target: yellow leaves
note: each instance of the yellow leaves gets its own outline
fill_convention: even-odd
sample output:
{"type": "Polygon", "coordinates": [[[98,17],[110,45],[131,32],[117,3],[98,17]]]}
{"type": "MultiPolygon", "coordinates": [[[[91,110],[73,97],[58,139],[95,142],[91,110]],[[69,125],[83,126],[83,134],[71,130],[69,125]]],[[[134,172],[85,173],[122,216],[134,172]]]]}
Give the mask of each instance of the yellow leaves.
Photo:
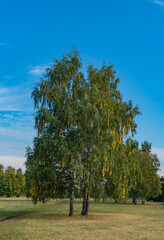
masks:
{"type": "Polygon", "coordinates": [[[114,140],[112,145],[114,146],[112,147],[115,147],[117,143],[117,142],[118,141],[114,140]]]}
{"type": "Polygon", "coordinates": [[[105,171],[103,167],[102,175],[104,178],[105,175],[105,171]]]}
{"type": "Polygon", "coordinates": [[[69,79],[71,79],[73,71],[72,73],[71,69],[69,72],[69,79]]]}
{"type": "Polygon", "coordinates": [[[111,130],[112,135],[119,141],[120,137],[117,131],[113,129],[114,130],[111,130]]]}
{"type": "Polygon", "coordinates": [[[114,136],[115,135],[115,131],[113,130],[111,130],[111,132],[114,136]]]}
{"type": "Polygon", "coordinates": [[[66,85],[65,81],[62,81],[62,86],[64,89],[66,85]]]}
{"type": "Polygon", "coordinates": [[[131,129],[132,119],[131,117],[129,120],[129,126],[128,124],[129,130],[131,129]]]}
{"type": "Polygon", "coordinates": [[[103,136],[101,136],[100,143],[101,146],[103,140],[103,136]]]}
{"type": "Polygon", "coordinates": [[[129,130],[131,129],[131,125],[130,122],[128,126],[129,130]]]}
{"type": "Polygon", "coordinates": [[[102,102],[100,107],[102,110],[103,106],[103,105],[102,102]]]}
{"type": "Polygon", "coordinates": [[[108,121],[107,124],[109,128],[109,119],[108,117],[108,121]]]}
{"type": "Polygon", "coordinates": [[[65,158],[66,157],[62,158],[62,168],[65,163],[65,158]]]}
{"type": "Polygon", "coordinates": [[[62,133],[62,129],[60,129],[59,131],[59,135],[60,137],[62,133]]]}
{"type": "Polygon", "coordinates": [[[128,131],[128,130],[125,126],[124,131],[124,137],[127,135],[128,131]]]}
{"type": "Polygon", "coordinates": [[[110,171],[109,174],[110,177],[112,175],[112,171],[110,171]]]}
{"type": "Polygon", "coordinates": [[[73,126],[73,122],[71,122],[71,126],[73,126]]]}
{"type": "Polygon", "coordinates": [[[123,191],[122,198],[125,199],[125,188],[123,188],[123,191]]]}
{"type": "Polygon", "coordinates": [[[132,120],[130,118],[128,126],[124,127],[124,137],[127,135],[131,128],[131,126],[132,120]]]}
{"type": "Polygon", "coordinates": [[[30,194],[33,196],[35,196],[36,192],[35,182],[34,180],[30,189],[30,194]]]}
{"type": "Polygon", "coordinates": [[[113,109],[110,109],[110,116],[113,116],[113,109]]]}

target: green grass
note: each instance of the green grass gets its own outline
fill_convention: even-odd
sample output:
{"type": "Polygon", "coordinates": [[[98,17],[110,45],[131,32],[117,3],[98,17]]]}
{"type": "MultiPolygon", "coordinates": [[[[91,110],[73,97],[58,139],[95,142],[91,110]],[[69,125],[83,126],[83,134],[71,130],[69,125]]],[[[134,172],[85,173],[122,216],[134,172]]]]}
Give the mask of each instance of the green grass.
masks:
{"type": "Polygon", "coordinates": [[[51,205],[52,201],[51,201],[48,203],[44,204],[40,203],[36,205],[32,204],[31,199],[23,198],[0,198],[0,220],[1,220],[5,217],[12,216],[14,215],[26,213],[30,211],[35,211],[41,207],[45,207],[46,206],[51,205]]]}
{"type": "Polygon", "coordinates": [[[75,213],[73,218],[68,217],[69,205],[69,201],[65,200],[51,201],[44,205],[40,203],[35,206],[32,204],[31,200],[25,199],[18,199],[0,199],[0,220],[8,216],[19,214],[23,214],[22,216],[5,221],[0,223],[0,240],[6,240],[10,239],[15,240],[49,240],[53,239],[68,240],[82,240],[86,238],[88,240],[118,240],[134,240],[149,240],[153,239],[155,240],[164,239],[164,203],[147,203],[143,205],[140,203],[136,206],[129,203],[125,204],[103,203],[95,203],[91,200],[89,216],[85,217],[80,216],[81,206],[81,200],[76,200],[74,205],[75,213]]]}

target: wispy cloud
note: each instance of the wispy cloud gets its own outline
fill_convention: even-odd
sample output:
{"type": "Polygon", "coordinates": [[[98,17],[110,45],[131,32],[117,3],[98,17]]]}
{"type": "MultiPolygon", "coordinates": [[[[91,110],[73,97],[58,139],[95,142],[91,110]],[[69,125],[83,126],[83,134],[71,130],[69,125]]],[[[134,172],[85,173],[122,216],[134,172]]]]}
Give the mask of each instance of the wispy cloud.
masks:
{"type": "Polygon", "coordinates": [[[45,74],[45,69],[49,66],[45,66],[37,65],[38,66],[31,67],[31,69],[28,73],[33,75],[36,76],[41,76],[44,72],[45,74]]]}
{"type": "Polygon", "coordinates": [[[1,87],[0,88],[0,95],[9,94],[10,92],[9,88],[1,87]]]}
{"type": "Polygon", "coordinates": [[[9,48],[13,46],[12,44],[5,42],[0,42],[0,47],[5,47],[9,48]]]}
{"type": "Polygon", "coordinates": [[[31,93],[31,89],[25,88],[21,87],[23,86],[15,87],[6,87],[0,86],[0,110],[2,111],[6,110],[7,111],[13,110],[14,111],[28,111],[33,109],[31,99],[30,97],[31,93]]]}
{"type": "Polygon", "coordinates": [[[5,75],[4,78],[8,80],[12,79],[13,77],[13,75],[5,75]]]}
{"type": "Polygon", "coordinates": [[[0,163],[4,163],[4,166],[11,165],[18,168],[23,166],[22,164],[25,153],[25,147],[32,144],[32,141],[36,133],[35,132],[33,126],[34,126],[33,111],[33,104],[30,96],[31,94],[31,88],[26,88],[22,86],[9,87],[5,87],[2,85],[0,85],[0,163]],[[14,156],[12,159],[7,156],[14,156]]]}
{"type": "Polygon", "coordinates": [[[10,165],[16,168],[20,168],[20,166],[23,170],[24,168],[23,164],[25,160],[24,155],[25,157],[25,149],[28,145],[32,145],[32,142],[36,134],[33,127],[34,125],[34,120],[31,112],[24,112],[4,111],[0,111],[0,163],[4,165],[6,167],[10,165]]]}
{"type": "Polygon", "coordinates": [[[164,2],[162,1],[155,0],[154,3],[160,5],[162,7],[164,7],[164,2]]]}
{"type": "MultiPolygon", "coordinates": [[[[0,111],[0,141],[7,141],[7,139],[9,140],[21,142],[22,141],[27,144],[29,143],[30,144],[35,134],[35,132],[33,128],[34,124],[34,120],[31,112],[21,112],[3,111],[5,112],[0,111]]],[[[3,149],[0,149],[0,155],[2,150],[3,149]]]]}

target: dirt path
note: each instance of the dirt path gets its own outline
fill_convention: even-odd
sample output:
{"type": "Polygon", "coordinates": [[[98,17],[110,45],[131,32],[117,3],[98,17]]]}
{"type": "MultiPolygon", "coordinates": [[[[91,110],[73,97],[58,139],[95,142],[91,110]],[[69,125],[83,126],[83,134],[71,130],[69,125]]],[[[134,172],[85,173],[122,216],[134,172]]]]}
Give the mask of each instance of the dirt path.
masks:
{"type": "Polygon", "coordinates": [[[0,223],[11,219],[19,217],[32,213],[39,211],[43,209],[49,208],[61,205],[66,203],[66,200],[58,202],[57,202],[50,205],[45,206],[41,207],[38,208],[28,212],[20,214],[9,216],[5,218],[0,220],[0,223]]]}

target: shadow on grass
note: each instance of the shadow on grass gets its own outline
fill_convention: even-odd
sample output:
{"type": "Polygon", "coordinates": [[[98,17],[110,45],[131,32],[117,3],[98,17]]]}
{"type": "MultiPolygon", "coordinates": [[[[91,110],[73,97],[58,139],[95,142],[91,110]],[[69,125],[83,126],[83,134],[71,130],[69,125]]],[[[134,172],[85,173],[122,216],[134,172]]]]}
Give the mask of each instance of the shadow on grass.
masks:
{"type": "Polygon", "coordinates": [[[16,199],[7,198],[1,199],[0,197],[0,202],[21,202],[19,201],[24,202],[32,202],[32,200],[30,199],[18,199],[20,198],[16,199]]]}
{"type": "Polygon", "coordinates": [[[0,220],[0,223],[5,221],[7,222],[12,220],[13,221],[33,221],[39,222],[40,221],[54,221],[58,222],[62,221],[66,222],[79,221],[87,221],[99,219],[99,216],[96,214],[92,214],[88,216],[83,216],[79,213],[76,213],[74,216],[70,217],[69,217],[68,213],[44,213],[32,212],[26,213],[28,212],[20,214],[19,214],[7,217],[0,220]]]}

